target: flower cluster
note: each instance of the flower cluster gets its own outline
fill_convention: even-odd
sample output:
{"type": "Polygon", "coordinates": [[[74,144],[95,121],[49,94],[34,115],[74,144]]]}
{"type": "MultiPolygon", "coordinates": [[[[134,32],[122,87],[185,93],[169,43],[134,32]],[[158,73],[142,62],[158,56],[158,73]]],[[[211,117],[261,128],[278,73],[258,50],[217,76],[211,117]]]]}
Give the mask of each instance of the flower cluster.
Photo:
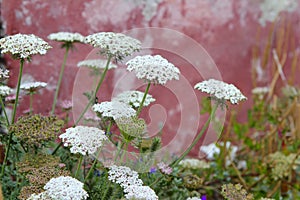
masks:
{"type": "Polygon", "coordinates": [[[131,200],[158,200],[158,197],[154,191],[148,186],[141,186],[133,185],[128,187],[123,191],[127,194],[125,194],[126,199],[131,200]]]}
{"type": "Polygon", "coordinates": [[[253,89],[252,90],[252,94],[261,95],[268,93],[270,91],[269,87],[257,87],[253,89]]]}
{"type": "Polygon", "coordinates": [[[9,70],[0,68],[0,81],[2,81],[9,78],[9,70]]]}
{"type": "Polygon", "coordinates": [[[48,37],[48,39],[61,42],[84,42],[84,36],[83,36],[79,33],[62,32],[59,32],[55,33],[51,33],[48,37]]]}
{"type": "Polygon", "coordinates": [[[201,198],[197,197],[189,197],[185,200],[201,200],[201,198]]]}
{"type": "Polygon", "coordinates": [[[140,178],[139,180],[139,176],[137,172],[132,170],[128,167],[124,166],[119,166],[113,165],[109,167],[109,170],[108,175],[109,173],[108,179],[113,182],[119,184],[124,189],[132,185],[138,186],[142,186],[143,182],[140,178]]]}
{"type": "Polygon", "coordinates": [[[210,95],[218,100],[224,101],[225,100],[229,100],[232,104],[236,104],[240,101],[248,99],[241,93],[241,91],[232,84],[228,84],[214,79],[209,79],[209,80],[198,83],[194,86],[194,88],[206,93],[210,94],[210,95]]]}
{"type": "Polygon", "coordinates": [[[191,159],[185,159],[179,162],[179,165],[183,167],[183,168],[190,169],[206,169],[210,167],[210,164],[205,161],[197,159],[189,158],[191,159]]]}
{"type": "Polygon", "coordinates": [[[8,96],[12,91],[12,89],[10,87],[2,85],[1,87],[0,85],[0,96],[3,97],[8,96]]]}
{"type": "Polygon", "coordinates": [[[163,173],[169,175],[172,173],[173,169],[163,162],[161,162],[157,164],[158,169],[163,173]]]}
{"type": "Polygon", "coordinates": [[[64,146],[71,146],[70,150],[72,154],[79,153],[83,155],[92,154],[96,152],[98,148],[102,146],[103,141],[107,140],[107,138],[105,135],[104,131],[94,127],[80,126],[78,126],[74,128],[68,128],[65,133],[59,136],[62,140],[64,142],[64,146]]]}
{"type": "Polygon", "coordinates": [[[147,186],[142,186],[143,182],[138,176],[139,176],[137,172],[130,169],[130,168],[123,166],[119,166],[113,165],[109,167],[109,174],[108,179],[113,182],[119,184],[124,190],[125,196],[127,199],[134,200],[157,200],[158,198],[154,191],[149,187],[147,186]]]}
{"type": "Polygon", "coordinates": [[[120,130],[127,134],[131,136],[138,137],[143,135],[146,131],[146,124],[144,120],[143,119],[139,119],[135,117],[122,117],[115,120],[115,121],[118,126],[120,130]]]}
{"type": "Polygon", "coordinates": [[[282,153],[283,152],[276,152],[274,153],[269,155],[267,159],[268,159],[267,162],[268,164],[271,168],[271,174],[273,179],[275,180],[282,179],[286,177],[290,174],[293,167],[292,165],[299,161],[296,161],[297,155],[295,154],[291,154],[287,156],[282,153]]]}
{"type": "Polygon", "coordinates": [[[136,111],[128,105],[124,103],[115,101],[110,101],[112,102],[102,102],[94,105],[93,107],[93,111],[99,113],[103,117],[113,118],[115,120],[124,117],[131,117],[136,115],[136,111]]]}
{"type": "MultiPolygon", "coordinates": [[[[85,66],[90,68],[99,69],[104,69],[107,63],[107,60],[97,59],[93,59],[89,60],[85,60],[81,61],[76,65],[79,67],[85,66]]],[[[112,69],[117,68],[117,65],[114,64],[110,62],[108,68],[108,69],[112,69]]]]}
{"type": "Polygon", "coordinates": [[[242,185],[238,184],[233,185],[233,184],[229,183],[231,184],[226,184],[222,185],[222,189],[221,193],[225,199],[231,200],[234,199],[249,200],[253,200],[254,198],[252,194],[248,194],[246,190],[242,188],[242,185]]]}
{"type": "MultiPolygon", "coordinates": [[[[144,93],[139,91],[124,91],[112,99],[113,101],[117,101],[125,103],[133,107],[133,108],[137,108],[139,107],[144,95],[144,93]]],[[[143,104],[144,107],[149,105],[151,103],[155,101],[155,99],[151,96],[153,95],[148,94],[147,93],[146,98],[143,104]]]]}
{"type": "Polygon", "coordinates": [[[42,88],[45,88],[47,85],[47,83],[43,82],[25,82],[27,83],[22,83],[20,87],[21,89],[26,91],[29,92],[34,92],[42,88]]]}
{"type": "Polygon", "coordinates": [[[141,42],[138,40],[125,35],[121,33],[105,32],[99,32],[101,33],[96,33],[88,36],[85,38],[85,42],[92,45],[93,47],[100,48],[102,53],[109,57],[114,57],[119,60],[123,59],[124,57],[132,55],[135,52],[140,50],[141,46],[141,42]]]}
{"type": "Polygon", "coordinates": [[[17,122],[11,125],[10,127],[10,131],[13,131],[16,137],[18,138],[26,144],[29,145],[39,146],[43,144],[43,142],[47,141],[52,140],[57,136],[56,133],[58,133],[61,129],[64,124],[64,122],[56,117],[54,116],[44,116],[37,114],[38,115],[24,116],[20,117],[17,122]]]}
{"type": "Polygon", "coordinates": [[[73,104],[71,100],[65,100],[61,102],[60,105],[62,109],[66,110],[70,110],[72,108],[73,104]]]}
{"type": "Polygon", "coordinates": [[[36,193],[32,194],[29,198],[26,199],[29,200],[54,200],[46,193],[48,192],[41,192],[43,193],[35,194],[36,193]]]}
{"type": "Polygon", "coordinates": [[[138,79],[142,79],[155,84],[159,84],[164,85],[169,80],[179,80],[179,76],[180,72],[178,68],[176,67],[166,59],[159,55],[151,56],[153,55],[146,55],[144,56],[138,56],[130,60],[126,63],[128,72],[129,71],[133,71],[136,75],[138,79]]]}
{"type": "MultiPolygon", "coordinates": [[[[234,145],[231,145],[231,142],[227,141],[224,145],[224,142],[220,142],[219,145],[225,147],[229,153],[226,157],[226,166],[228,166],[235,160],[238,149],[238,147],[234,145]]],[[[221,151],[221,148],[216,145],[215,143],[212,143],[206,146],[202,146],[200,147],[200,151],[204,152],[207,156],[207,159],[210,160],[214,160],[214,156],[217,155],[219,155],[221,151]]]]}
{"type": "Polygon", "coordinates": [[[30,59],[31,56],[36,54],[40,54],[42,55],[46,54],[47,50],[51,48],[51,46],[46,42],[40,38],[32,34],[28,35],[24,34],[17,34],[9,36],[0,39],[0,49],[2,49],[2,53],[11,53],[15,58],[20,59],[30,59]]]}
{"type": "Polygon", "coordinates": [[[56,178],[52,178],[44,187],[45,191],[46,190],[47,195],[54,199],[58,199],[71,200],[77,199],[79,200],[88,198],[88,194],[87,193],[83,188],[84,184],[77,180],[69,176],[61,176],[56,178]]]}

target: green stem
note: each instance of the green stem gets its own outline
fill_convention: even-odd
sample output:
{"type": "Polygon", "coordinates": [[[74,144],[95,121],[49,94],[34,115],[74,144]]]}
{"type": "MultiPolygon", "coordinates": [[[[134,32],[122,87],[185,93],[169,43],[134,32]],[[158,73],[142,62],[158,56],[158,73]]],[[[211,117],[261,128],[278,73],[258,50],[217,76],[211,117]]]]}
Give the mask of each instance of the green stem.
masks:
{"type": "Polygon", "coordinates": [[[63,62],[62,64],[60,73],[56,89],[54,98],[51,111],[51,115],[53,115],[55,110],[56,105],[59,92],[60,87],[62,80],[66,64],[66,59],[67,61],[68,54],[70,47],[68,46],[66,46],[66,50],[64,56],[63,62]]]}
{"type": "Polygon", "coordinates": [[[101,148],[100,148],[97,155],[96,154],[96,158],[95,158],[93,163],[86,176],[84,180],[84,183],[86,183],[86,182],[93,170],[98,160],[97,160],[100,155],[101,151],[101,148]]]}
{"type": "Polygon", "coordinates": [[[15,120],[16,112],[17,107],[18,103],[20,88],[22,76],[23,69],[24,63],[24,59],[21,59],[20,62],[20,69],[18,79],[17,87],[16,96],[15,103],[13,109],[13,113],[12,117],[11,124],[13,124],[15,120]]]}
{"type": "MultiPolygon", "coordinates": [[[[13,124],[15,119],[17,106],[18,104],[19,95],[21,82],[23,69],[25,59],[21,59],[20,62],[20,71],[19,71],[17,87],[15,103],[13,108],[13,112],[12,117],[11,124],[13,124]]],[[[5,155],[2,166],[1,173],[1,178],[3,177],[5,169],[5,167],[8,157],[11,144],[13,132],[10,132],[9,139],[6,150],[5,155]]]]}
{"type": "Polygon", "coordinates": [[[142,101],[141,100],[140,105],[137,112],[136,113],[137,118],[138,117],[142,109],[147,95],[150,87],[151,86],[151,82],[149,82],[144,93],[144,95],[142,101]]]}
{"type": "Polygon", "coordinates": [[[33,94],[31,91],[29,95],[30,95],[30,114],[34,113],[33,112],[33,94]]]}
{"type": "Polygon", "coordinates": [[[0,97],[1,105],[2,109],[4,113],[7,124],[8,127],[10,125],[8,117],[6,111],[5,106],[3,102],[2,97],[0,97]]]}
{"type": "Polygon", "coordinates": [[[185,150],[183,154],[181,154],[181,156],[172,163],[171,162],[170,166],[174,167],[187,155],[198,142],[201,138],[203,134],[207,129],[212,119],[214,118],[215,114],[216,111],[218,107],[218,103],[217,102],[215,106],[213,106],[213,107],[210,115],[206,122],[202,128],[199,133],[194,140],[190,146],[185,150]]]}
{"type": "MultiPolygon", "coordinates": [[[[96,96],[97,93],[100,88],[101,85],[105,77],[108,70],[109,65],[112,58],[112,56],[109,56],[104,70],[99,81],[97,86],[95,90],[94,96],[96,96]]],[[[78,119],[76,120],[75,125],[77,125],[80,121],[89,108],[94,102],[95,99],[92,97],[91,97],[88,104],[87,105],[83,111],[80,115],[78,119]]]]}
{"type": "Polygon", "coordinates": [[[77,168],[75,175],[75,178],[78,178],[79,173],[82,163],[83,159],[83,155],[80,155],[80,157],[77,168]]]}

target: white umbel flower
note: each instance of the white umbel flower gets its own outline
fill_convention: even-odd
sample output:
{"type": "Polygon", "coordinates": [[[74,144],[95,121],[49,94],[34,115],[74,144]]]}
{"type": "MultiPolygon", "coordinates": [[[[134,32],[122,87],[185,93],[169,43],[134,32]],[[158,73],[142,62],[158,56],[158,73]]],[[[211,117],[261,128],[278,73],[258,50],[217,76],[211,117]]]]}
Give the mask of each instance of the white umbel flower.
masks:
{"type": "Polygon", "coordinates": [[[55,33],[51,33],[48,37],[48,39],[61,42],[84,42],[84,36],[83,36],[79,33],[63,32],[59,32],[55,33]]]}
{"type": "MultiPolygon", "coordinates": [[[[83,67],[83,66],[95,69],[104,69],[106,67],[107,61],[108,60],[98,59],[91,59],[89,60],[85,60],[81,61],[76,65],[79,67],[83,67]]],[[[117,68],[117,65],[113,64],[114,63],[109,63],[108,69],[112,69],[117,68]]]]}
{"type": "Polygon", "coordinates": [[[257,87],[253,89],[252,90],[252,94],[255,94],[260,95],[268,93],[270,91],[269,87],[257,87]]]}
{"type": "Polygon", "coordinates": [[[8,36],[1,39],[0,40],[0,48],[2,53],[11,53],[15,58],[20,59],[30,59],[31,56],[36,54],[40,54],[42,55],[46,54],[47,50],[51,48],[52,48],[49,44],[40,38],[32,34],[29,35],[25,34],[16,34],[14,35],[8,36]]]}
{"type": "Polygon", "coordinates": [[[191,158],[187,159],[185,159],[179,162],[179,165],[184,168],[189,169],[205,169],[210,167],[209,163],[208,163],[205,161],[197,159],[191,158]]]}
{"type": "Polygon", "coordinates": [[[143,182],[139,178],[139,176],[137,172],[133,170],[132,171],[129,167],[123,166],[119,166],[113,165],[109,167],[108,178],[111,182],[119,184],[123,189],[129,188],[128,187],[133,185],[136,186],[142,186],[143,182]]]}
{"type": "Polygon", "coordinates": [[[44,192],[37,194],[33,194],[28,198],[26,199],[29,200],[55,200],[51,198],[50,198],[47,193],[48,192],[44,192]]]}
{"type": "Polygon", "coordinates": [[[92,107],[94,112],[100,113],[102,117],[109,117],[114,119],[115,120],[124,117],[131,117],[136,115],[136,111],[133,108],[126,104],[121,102],[114,101],[106,102],[108,101],[104,102],[103,102],[96,104],[92,107]]]}
{"type": "Polygon", "coordinates": [[[189,197],[185,200],[201,200],[201,198],[197,197],[189,197]]]}
{"type": "Polygon", "coordinates": [[[248,99],[241,93],[241,91],[232,84],[228,84],[224,82],[213,79],[209,79],[209,80],[198,83],[194,86],[194,88],[206,93],[207,93],[216,98],[220,100],[229,100],[232,104],[236,104],[240,101],[248,99]]]}
{"type": "Polygon", "coordinates": [[[147,55],[143,56],[138,56],[130,60],[126,63],[127,67],[127,70],[131,72],[133,71],[136,75],[138,79],[141,79],[157,84],[165,85],[168,80],[179,80],[179,76],[180,72],[178,68],[176,67],[166,59],[159,55],[151,56],[153,55],[147,55]]]}
{"type": "Polygon", "coordinates": [[[54,199],[65,200],[78,200],[87,199],[88,195],[86,191],[83,188],[84,184],[76,179],[69,176],[61,176],[56,178],[52,178],[44,187],[48,195],[49,196],[54,199]]]}
{"type": "Polygon", "coordinates": [[[131,200],[158,200],[158,196],[156,194],[153,189],[152,189],[148,186],[141,186],[134,185],[127,187],[124,191],[126,194],[125,195],[126,199],[131,200]]]}
{"type": "Polygon", "coordinates": [[[72,154],[79,153],[85,155],[90,154],[88,155],[94,154],[97,150],[98,148],[102,146],[103,141],[107,140],[107,137],[105,136],[105,132],[97,128],[93,127],[82,126],[78,126],[76,127],[68,128],[65,133],[60,135],[59,138],[61,138],[64,144],[64,146],[71,146],[70,151],[72,154]]]}
{"type": "MultiPolygon", "coordinates": [[[[139,91],[124,91],[112,99],[114,101],[122,102],[127,104],[133,107],[133,108],[137,108],[139,107],[144,95],[144,93],[139,91]]],[[[153,95],[148,94],[147,93],[146,98],[143,104],[144,107],[149,105],[151,103],[155,101],[155,99],[151,96],[153,95]]]]}
{"type": "Polygon", "coordinates": [[[4,85],[0,86],[0,96],[4,97],[7,96],[12,93],[12,89],[10,87],[6,86],[2,86],[4,85]]]}
{"type": "Polygon", "coordinates": [[[138,40],[125,35],[121,33],[105,32],[99,32],[101,33],[96,33],[85,37],[85,42],[92,45],[93,47],[100,48],[102,53],[108,56],[111,56],[116,58],[117,59],[123,59],[124,57],[132,55],[135,52],[140,50],[141,46],[141,42],[138,40]]]}
{"type": "Polygon", "coordinates": [[[28,82],[26,83],[22,83],[20,87],[20,89],[28,91],[35,91],[39,89],[44,88],[47,86],[47,83],[43,82],[28,82]]]}
{"type": "Polygon", "coordinates": [[[9,78],[9,70],[0,68],[0,81],[2,81],[9,78]]]}

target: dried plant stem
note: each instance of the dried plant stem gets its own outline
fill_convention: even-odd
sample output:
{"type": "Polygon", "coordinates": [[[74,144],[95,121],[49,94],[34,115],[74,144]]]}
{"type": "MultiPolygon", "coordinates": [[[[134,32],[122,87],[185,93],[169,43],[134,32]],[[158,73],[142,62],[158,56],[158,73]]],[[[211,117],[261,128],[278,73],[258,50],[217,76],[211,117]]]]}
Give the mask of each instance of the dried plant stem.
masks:
{"type": "Polygon", "coordinates": [[[241,175],[240,171],[239,171],[233,161],[231,164],[239,179],[246,190],[249,190],[249,188],[247,184],[246,183],[246,182],[241,175]]]}

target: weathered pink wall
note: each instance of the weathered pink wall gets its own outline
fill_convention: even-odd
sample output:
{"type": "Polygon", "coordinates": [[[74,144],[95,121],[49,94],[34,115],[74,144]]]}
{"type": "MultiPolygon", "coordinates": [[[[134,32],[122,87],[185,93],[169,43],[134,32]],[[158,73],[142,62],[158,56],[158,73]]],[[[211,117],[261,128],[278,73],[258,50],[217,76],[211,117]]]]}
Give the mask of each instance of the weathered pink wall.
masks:
{"type": "MultiPolygon", "coordinates": [[[[262,48],[266,43],[271,23],[266,18],[280,8],[274,8],[268,11],[264,3],[272,4],[273,0],[266,1],[258,0],[180,0],[78,0],[55,0],[51,1],[37,0],[2,0],[1,10],[2,18],[5,26],[6,34],[25,33],[33,33],[47,40],[47,36],[51,33],[61,31],[78,32],[84,35],[105,31],[122,32],[133,28],[150,27],[160,27],[174,29],[191,37],[203,46],[214,60],[222,76],[223,80],[237,85],[249,97],[252,88],[251,77],[251,55],[252,47],[257,44],[262,48]],[[261,38],[257,41],[256,36],[259,29],[261,38]]],[[[58,42],[48,41],[54,48],[50,50],[46,56],[36,56],[31,63],[26,64],[24,74],[30,74],[35,80],[48,82],[49,86],[39,97],[38,104],[35,105],[35,110],[41,112],[47,112],[51,107],[53,92],[59,73],[64,51],[60,49],[58,42]]],[[[78,70],[76,66],[77,62],[84,59],[92,49],[87,45],[78,44],[77,50],[70,53],[59,99],[62,100],[71,98],[74,79],[78,70]]],[[[299,48],[300,23],[299,0],[285,0],[287,5],[277,20],[284,19],[292,24],[292,31],[296,34],[295,46],[299,48]]],[[[8,67],[11,72],[12,78],[8,85],[15,86],[18,72],[18,64],[8,58],[8,67]]],[[[252,100],[238,106],[242,113],[245,113],[252,100]]],[[[261,85],[270,81],[272,77],[266,76],[261,81],[261,85]]],[[[26,102],[21,104],[20,111],[29,108],[26,102]]],[[[110,94],[101,95],[102,100],[109,99],[110,94]]],[[[109,91],[109,83],[101,88],[109,91]]],[[[187,70],[183,65],[180,70],[187,70]]],[[[112,77],[113,73],[108,74],[112,77]]]]}

